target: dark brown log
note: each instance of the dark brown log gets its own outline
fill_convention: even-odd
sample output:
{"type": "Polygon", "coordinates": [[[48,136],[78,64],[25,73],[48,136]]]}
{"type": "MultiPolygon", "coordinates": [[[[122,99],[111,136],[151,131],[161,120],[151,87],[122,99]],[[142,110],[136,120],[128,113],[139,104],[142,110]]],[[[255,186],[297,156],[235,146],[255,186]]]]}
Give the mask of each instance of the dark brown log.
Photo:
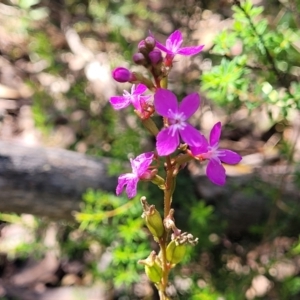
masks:
{"type": "Polygon", "coordinates": [[[28,213],[58,219],[73,219],[72,212],[78,210],[82,198],[82,194],[89,188],[100,189],[107,191],[114,191],[116,186],[116,178],[108,176],[107,170],[110,160],[105,158],[97,159],[78,153],[66,150],[50,148],[34,147],[28,147],[12,142],[0,141],[0,211],[5,212],[28,213]]]}

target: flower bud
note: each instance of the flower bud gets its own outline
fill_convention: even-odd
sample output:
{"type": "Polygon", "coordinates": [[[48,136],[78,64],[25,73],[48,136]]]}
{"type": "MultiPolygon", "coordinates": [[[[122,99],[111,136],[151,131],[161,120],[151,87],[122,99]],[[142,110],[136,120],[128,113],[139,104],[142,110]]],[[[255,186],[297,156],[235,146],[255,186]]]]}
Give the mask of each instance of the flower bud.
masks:
{"type": "Polygon", "coordinates": [[[144,40],[142,40],[138,45],[138,51],[147,57],[149,52],[149,49],[148,49],[144,40]]]}
{"type": "Polygon", "coordinates": [[[143,207],[143,211],[142,218],[144,218],[147,226],[149,230],[154,237],[158,238],[162,237],[162,236],[164,232],[164,228],[162,219],[160,213],[156,210],[154,205],[149,205],[146,200],[146,197],[141,197],[141,202],[143,207]]]}
{"type": "Polygon", "coordinates": [[[162,54],[160,50],[158,49],[154,49],[154,50],[150,52],[148,56],[149,56],[150,59],[152,64],[155,65],[161,62],[162,60],[162,54]]]}
{"type": "Polygon", "coordinates": [[[156,252],[152,251],[147,259],[143,260],[141,260],[137,263],[145,265],[145,272],[150,281],[156,283],[160,281],[162,277],[162,269],[156,256],[156,252]]]}
{"type": "Polygon", "coordinates": [[[112,71],[112,76],[117,82],[121,82],[122,83],[127,82],[132,80],[133,76],[132,72],[131,72],[127,69],[122,67],[118,67],[112,71]]]}
{"type": "Polygon", "coordinates": [[[135,63],[139,65],[143,65],[144,66],[148,65],[147,59],[145,57],[142,53],[135,53],[132,58],[134,62],[135,63]]]}
{"type": "Polygon", "coordinates": [[[146,37],[144,41],[145,45],[150,51],[154,49],[156,42],[154,38],[150,36],[149,36],[147,37],[146,37]]]}
{"type": "Polygon", "coordinates": [[[186,244],[178,244],[177,245],[176,240],[172,240],[168,245],[166,251],[166,256],[168,261],[173,264],[177,264],[182,261],[186,252],[186,244]]]}

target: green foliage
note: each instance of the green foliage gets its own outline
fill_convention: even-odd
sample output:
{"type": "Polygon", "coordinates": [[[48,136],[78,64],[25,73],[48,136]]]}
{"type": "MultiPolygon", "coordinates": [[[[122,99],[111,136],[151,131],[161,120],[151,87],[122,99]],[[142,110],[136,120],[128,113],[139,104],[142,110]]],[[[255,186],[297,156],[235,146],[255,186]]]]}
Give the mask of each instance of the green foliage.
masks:
{"type": "Polygon", "coordinates": [[[220,295],[214,291],[207,287],[206,287],[202,289],[198,288],[196,288],[193,292],[193,294],[190,299],[193,300],[216,300],[220,299],[220,295]]]}
{"type": "Polygon", "coordinates": [[[280,18],[277,24],[270,25],[268,21],[263,14],[263,7],[255,7],[250,0],[242,1],[240,5],[233,6],[234,16],[233,14],[234,22],[233,27],[220,33],[215,39],[215,44],[212,53],[216,55],[224,56],[219,65],[215,66],[209,71],[205,72],[202,78],[202,88],[212,100],[225,107],[230,111],[244,105],[251,110],[259,106],[268,105],[278,105],[282,108],[281,117],[286,117],[291,109],[299,107],[298,88],[297,84],[293,81],[293,67],[299,66],[300,56],[299,52],[295,51],[294,44],[299,38],[299,30],[292,25],[291,20],[291,13],[285,10],[284,17],[280,18]]]}
{"type": "Polygon", "coordinates": [[[242,57],[237,57],[230,61],[229,59],[223,58],[218,66],[213,67],[211,71],[208,73],[203,74],[202,79],[203,83],[202,87],[204,91],[208,90],[208,96],[219,104],[222,105],[229,105],[232,109],[240,106],[242,102],[239,100],[245,96],[249,85],[249,81],[250,79],[245,76],[250,72],[245,68],[246,62],[246,56],[240,56],[242,57]]]}
{"type": "Polygon", "coordinates": [[[16,258],[26,259],[30,256],[36,259],[41,259],[47,248],[42,241],[42,232],[43,222],[37,218],[32,216],[28,218],[24,217],[14,214],[0,213],[0,221],[12,226],[16,224],[15,230],[13,230],[13,236],[1,243],[1,251],[6,252],[10,260],[16,258]]]}
{"type": "MultiPolygon", "coordinates": [[[[298,277],[293,277],[284,281],[283,285],[282,294],[282,299],[288,299],[286,298],[287,296],[290,300],[292,296],[296,296],[298,297],[300,293],[300,278],[298,277]]],[[[295,299],[297,298],[292,298],[295,299]]]]}
{"type": "Polygon", "coordinates": [[[52,123],[50,122],[49,115],[48,116],[46,112],[47,110],[47,105],[49,109],[49,107],[52,103],[52,98],[47,94],[43,92],[36,92],[34,96],[34,101],[32,107],[32,113],[36,128],[38,128],[45,136],[49,135],[51,130],[53,127],[52,123]]]}
{"type": "Polygon", "coordinates": [[[110,253],[111,261],[109,266],[104,272],[100,272],[96,265],[93,265],[94,275],[103,279],[112,281],[116,286],[125,285],[129,285],[140,280],[140,272],[143,268],[137,264],[138,260],[143,259],[148,256],[149,251],[147,239],[147,235],[144,229],[144,223],[141,217],[142,211],[141,205],[137,201],[138,197],[128,203],[127,199],[99,191],[88,190],[84,196],[84,204],[81,212],[76,215],[77,220],[81,223],[80,228],[89,235],[92,242],[106,247],[106,253],[110,253]]]}
{"type": "Polygon", "coordinates": [[[33,62],[37,62],[41,60],[42,60],[46,61],[47,65],[48,66],[54,69],[58,67],[57,66],[54,62],[54,60],[55,56],[53,55],[54,51],[50,39],[49,41],[49,36],[44,32],[32,30],[30,30],[30,34],[34,35],[34,40],[32,37],[31,41],[29,45],[29,51],[32,53],[31,57],[31,61],[33,62]]]}

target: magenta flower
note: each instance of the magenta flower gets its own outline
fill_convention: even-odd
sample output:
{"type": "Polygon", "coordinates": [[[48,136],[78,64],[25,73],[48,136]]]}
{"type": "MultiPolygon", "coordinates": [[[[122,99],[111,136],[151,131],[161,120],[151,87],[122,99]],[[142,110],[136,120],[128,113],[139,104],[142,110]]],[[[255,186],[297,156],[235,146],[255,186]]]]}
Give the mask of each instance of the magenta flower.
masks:
{"type": "Polygon", "coordinates": [[[196,129],[186,122],[195,112],[198,108],[200,104],[200,98],[197,93],[193,93],[185,97],[179,105],[178,104],[176,96],[170,91],[166,89],[158,89],[154,97],[154,105],[158,114],[168,119],[169,126],[161,130],[157,136],[156,146],[158,155],[165,156],[170,154],[175,151],[179,144],[181,139],[190,146],[201,146],[202,142],[204,138],[196,129]]]}
{"type": "Polygon", "coordinates": [[[145,153],[141,154],[134,159],[130,159],[130,161],[132,169],[132,173],[128,173],[120,175],[118,179],[118,184],[116,190],[116,194],[119,195],[121,194],[123,190],[125,185],[126,185],[126,192],[128,196],[129,200],[130,199],[136,196],[137,190],[137,184],[139,180],[144,179],[148,179],[150,175],[149,165],[150,166],[151,165],[154,155],[152,152],[147,152],[149,153],[145,153]]]}
{"type": "Polygon", "coordinates": [[[135,109],[142,113],[143,111],[143,107],[147,104],[148,104],[149,100],[151,97],[151,95],[142,95],[147,89],[147,87],[143,84],[138,84],[137,86],[133,85],[131,89],[131,93],[127,92],[129,91],[124,90],[123,96],[114,96],[110,98],[110,102],[115,110],[119,110],[128,106],[131,104],[133,105],[135,109]]]}
{"type": "Polygon", "coordinates": [[[197,54],[203,50],[204,46],[205,45],[196,46],[184,47],[180,47],[183,42],[182,33],[178,30],[177,30],[171,34],[167,39],[166,42],[166,46],[164,46],[156,40],[156,47],[163,51],[171,58],[172,58],[177,54],[188,56],[197,54]]]}
{"type": "Polygon", "coordinates": [[[206,173],[209,179],[214,183],[218,185],[224,185],[226,181],[226,176],[225,169],[222,164],[222,162],[229,164],[236,164],[240,162],[242,158],[239,154],[230,150],[224,149],[218,149],[221,132],[221,122],[217,122],[213,127],[210,134],[209,144],[205,138],[201,146],[191,146],[190,148],[192,155],[196,158],[200,160],[209,160],[206,170],[206,173]]]}

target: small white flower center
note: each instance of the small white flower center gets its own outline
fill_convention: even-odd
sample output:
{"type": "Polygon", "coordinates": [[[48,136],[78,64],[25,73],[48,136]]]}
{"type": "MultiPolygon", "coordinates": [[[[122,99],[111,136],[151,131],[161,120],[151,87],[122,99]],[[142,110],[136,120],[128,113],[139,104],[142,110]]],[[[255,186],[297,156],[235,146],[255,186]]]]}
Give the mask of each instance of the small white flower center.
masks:
{"type": "Polygon", "coordinates": [[[217,142],[215,145],[211,146],[208,147],[208,151],[209,152],[205,153],[205,157],[208,159],[215,158],[219,158],[224,156],[225,154],[223,150],[218,150],[219,145],[217,142]]]}
{"type": "Polygon", "coordinates": [[[172,40],[174,41],[167,40],[166,43],[166,48],[172,52],[172,53],[176,53],[179,49],[182,43],[182,41],[178,40],[172,40]]]}
{"type": "Polygon", "coordinates": [[[183,112],[177,113],[172,112],[174,111],[169,110],[169,121],[171,134],[173,137],[178,130],[183,130],[186,126],[186,117],[184,113],[183,112]]]}

